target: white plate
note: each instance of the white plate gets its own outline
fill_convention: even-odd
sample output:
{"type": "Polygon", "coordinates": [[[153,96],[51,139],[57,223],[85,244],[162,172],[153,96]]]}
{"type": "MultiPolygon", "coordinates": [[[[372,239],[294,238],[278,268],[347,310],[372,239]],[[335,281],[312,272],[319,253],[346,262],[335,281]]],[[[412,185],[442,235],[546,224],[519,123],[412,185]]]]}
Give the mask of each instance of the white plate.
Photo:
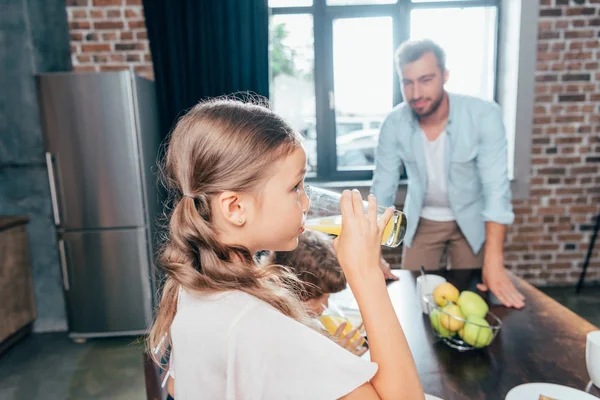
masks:
{"type": "Polygon", "coordinates": [[[539,400],[540,394],[560,400],[598,400],[598,398],[582,391],[565,386],[555,384],[541,383],[530,383],[526,384],[520,385],[510,390],[505,399],[506,400],[539,400]]]}
{"type": "Polygon", "coordinates": [[[440,398],[433,395],[427,394],[425,394],[425,400],[444,400],[440,398]]]}

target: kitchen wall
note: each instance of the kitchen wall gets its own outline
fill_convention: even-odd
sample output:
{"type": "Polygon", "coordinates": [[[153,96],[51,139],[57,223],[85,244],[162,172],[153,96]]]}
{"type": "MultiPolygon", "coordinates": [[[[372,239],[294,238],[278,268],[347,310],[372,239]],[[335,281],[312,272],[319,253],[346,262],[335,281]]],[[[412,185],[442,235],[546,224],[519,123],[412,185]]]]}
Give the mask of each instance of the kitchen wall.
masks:
{"type": "Polygon", "coordinates": [[[34,327],[35,331],[47,331],[66,330],[67,325],[55,233],[52,216],[48,180],[43,149],[42,136],[34,77],[34,73],[71,70],[71,66],[67,18],[64,0],[1,0],[0,8],[0,215],[25,215],[30,217],[28,231],[35,290],[37,317],[34,327]]]}

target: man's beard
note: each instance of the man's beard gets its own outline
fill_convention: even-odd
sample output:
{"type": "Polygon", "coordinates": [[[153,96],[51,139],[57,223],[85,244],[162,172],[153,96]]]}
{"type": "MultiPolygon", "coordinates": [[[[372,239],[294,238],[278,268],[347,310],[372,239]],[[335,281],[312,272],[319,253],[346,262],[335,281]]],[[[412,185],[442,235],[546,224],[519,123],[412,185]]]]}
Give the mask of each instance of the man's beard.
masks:
{"type": "Polygon", "coordinates": [[[425,118],[435,113],[440,106],[444,98],[444,92],[442,89],[440,96],[433,102],[431,107],[429,110],[422,114],[417,113],[414,109],[415,108],[411,108],[413,112],[416,116],[418,118],[425,118]]]}

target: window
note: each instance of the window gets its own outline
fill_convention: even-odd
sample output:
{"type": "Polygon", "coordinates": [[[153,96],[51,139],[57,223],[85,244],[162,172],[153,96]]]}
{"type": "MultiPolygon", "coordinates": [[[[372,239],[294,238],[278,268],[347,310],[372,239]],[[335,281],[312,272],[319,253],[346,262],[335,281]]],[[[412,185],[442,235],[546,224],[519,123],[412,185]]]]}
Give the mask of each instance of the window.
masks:
{"type": "Polygon", "coordinates": [[[495,93],[497,11],[496,7],[471,7],[469,8],[415,9],[411,11],[411,26],[410,35],[412,39],[429,38],[440,44],[446,53],[446,65],[450,75],[449,80],[445,87],[448,91],[471,95],[493,101],[495,93]]]}
{"type": "Polygon", "coordinates": [[[402,101],[400,86],[394,66],[393,53],[402,42],[410,38],[430,38],[442,45],[447,52],[447,65],[451,75],[446,90],[477,96],[491,100],[495,98],[498,4],[501,0],[454,0],[446,5],[443,0],[298,0],[268,0],[271,8],[270,31],[271,100],[274,110],[286,118],[291,125],[303,135],[308,158],[309,178],[321,181],[370,180],[375,163],[377,143],[382,122],[394,106],[402,101]]]}

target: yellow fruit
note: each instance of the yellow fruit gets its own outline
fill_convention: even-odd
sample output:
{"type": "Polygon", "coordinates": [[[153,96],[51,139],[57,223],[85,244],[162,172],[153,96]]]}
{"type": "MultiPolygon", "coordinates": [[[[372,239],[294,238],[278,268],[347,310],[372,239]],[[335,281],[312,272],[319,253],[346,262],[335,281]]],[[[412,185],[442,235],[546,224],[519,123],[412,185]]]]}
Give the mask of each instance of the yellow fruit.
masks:
{"type": "Polygon", "coordinates": [[[449,304],[442,309],[442,312],[440,316],[440,322],[443,327],[453,332],[459,331],[463,326],[465,317],[458,306],[454,304],[449,304]],[[456,319],[460,318],[464,320],[456,319]]]}
{"type": "Polygon", "coordinates": [[[443,337],[452,337],[455,333],[451,331],[440,325],[440,317],[441,313],[438,308],[435,308],[430,314],[430,321],[433,327],[438,334],[443,337]]]}
{"type": "Polygon", "coordinates": [[[444,307],[449,302],[454,303],[458,301],[460,293],[456,287],[449,282],[445,282],[435,287],[433,292],[433,296],[434,300],[439,307],[444,307]]]}
{"type": "MultiPolygon", "coordinates": [[[[322,324],[330,335],[334,336],[338,328],[343,322],[346,322],[346,325],[339,339],[343,339],[353,328],[353,325],[345,318],[339,316],[331,315],[323,315],[319,317],[322,324]]],[[[360,338],[361,334],[357,331],[350,342],[354,341],[360,338]]],[[[364,341],[364,337],[358,344],[361,345],[364,341]]]]}

